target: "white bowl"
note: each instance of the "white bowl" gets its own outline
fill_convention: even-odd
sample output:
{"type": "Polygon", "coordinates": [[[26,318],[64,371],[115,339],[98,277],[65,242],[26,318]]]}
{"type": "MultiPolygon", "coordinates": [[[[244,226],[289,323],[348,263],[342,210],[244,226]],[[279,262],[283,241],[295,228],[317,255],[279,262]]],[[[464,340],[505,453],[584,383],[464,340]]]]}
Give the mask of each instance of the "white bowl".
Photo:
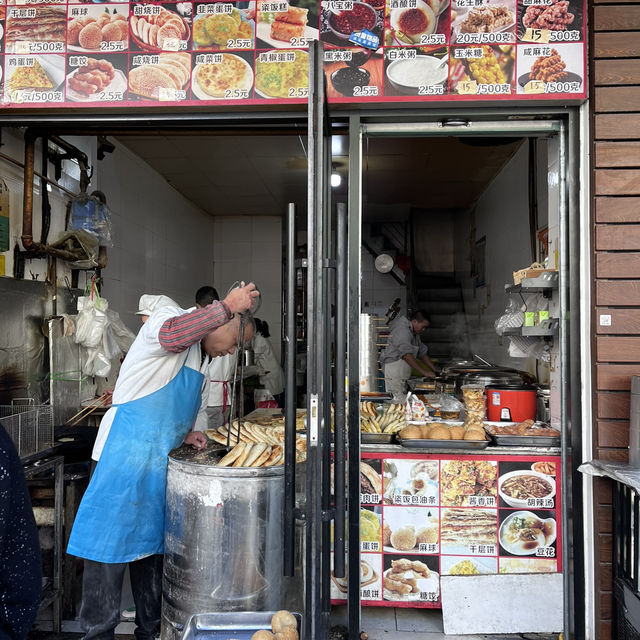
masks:
{"type": "Polygon", "coordinates": [[[413,59],[399,59],[395,60],[388,65],[386,70],[386,74],[389,81],[396,89],[405,93],[418,93],[420,86],[438,85],[447,81],[448,73],[448,64],[438,68],[438,65],[442,64],[442,59],[432,56],[418,56],[413,59]],[[412,75],[407,75],[407,72],[413,72],[412,75]]]}
{"type": "Polygon", "coordinates": [[[537,508],[528,504],[527,503],[527,499],[520,499],[514,498],[502,492],[502,487],[505,481],[511,478],[522,476],[534,476],[544,481],[550,486],[551,490],[548,495],[542,496],[542,498],[553,498],[555,495],[555,482],[552,481],[551,477],[535,471],[523,470],[516,471],[510,472],[499,477],[498,484],[498,492],[503,501],[507,503],[510,506],[518,508],[537,508]]]}

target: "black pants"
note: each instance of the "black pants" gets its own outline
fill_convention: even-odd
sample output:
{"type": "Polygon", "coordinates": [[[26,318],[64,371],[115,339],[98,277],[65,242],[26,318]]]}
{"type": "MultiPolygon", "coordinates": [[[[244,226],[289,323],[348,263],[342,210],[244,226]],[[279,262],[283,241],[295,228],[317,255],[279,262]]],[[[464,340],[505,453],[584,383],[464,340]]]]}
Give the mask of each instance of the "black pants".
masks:
{"type": "Polygon", "coordinates": [[[134,633],[137,640],[153,640],[159,632],[161,613],[162,577],[163,555],[152,555],[130,563],[101,563],[84,559],[83,591],[80,617],[85,633],[84,640],[114,640],[114,631],[120,620],[120,612],[122,588],[125,570],[129,566],[131,586],[136,610],[135,622],[136,626],[134,633]]]}

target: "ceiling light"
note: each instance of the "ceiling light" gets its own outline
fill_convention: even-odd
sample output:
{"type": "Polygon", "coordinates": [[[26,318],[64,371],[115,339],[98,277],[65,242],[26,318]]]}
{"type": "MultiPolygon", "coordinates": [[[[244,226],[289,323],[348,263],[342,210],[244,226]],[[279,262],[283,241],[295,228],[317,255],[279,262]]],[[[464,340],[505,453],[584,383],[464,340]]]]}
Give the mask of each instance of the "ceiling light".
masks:
{"type": "Polygon", "coordinates": [[[341,182],[341,177],[337,172],[336,174],[335,172],[331,174],[331,186],[332,188],[336,188],[340,186],[341,182]]]}

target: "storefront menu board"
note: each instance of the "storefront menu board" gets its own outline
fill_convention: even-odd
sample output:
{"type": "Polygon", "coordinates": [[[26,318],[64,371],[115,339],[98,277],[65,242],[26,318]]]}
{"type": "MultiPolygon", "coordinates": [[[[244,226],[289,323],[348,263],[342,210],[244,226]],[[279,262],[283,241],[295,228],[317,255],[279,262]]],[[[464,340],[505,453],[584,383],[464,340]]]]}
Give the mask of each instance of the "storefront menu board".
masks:
{"type": "Polygon", "coordinates": [[[152,106],[254,105],[304,102],[308,94],[308,43],[319,38],[325,45],[324,61],[328,101],[336,103],[465,101],[539,99],[564,100],[585,98],[585,0],[283,0],[148,2],[109,2],[73,0],[0,0],[0,67],[4,107],[89,106],[93,107],[152,106]]]}
{"type": "MultiPolygon", "coordinates": [[[[561,525],[560,456],[478,456],[363,453],[361,470],[361,597],[363,605],[380,606],[440,608],[440,575],[470,575],[508,573],[553,573],[561,571],[561,525]]],[[[346,600],[347,580],[335,577],[332,572],[331,593],[332,601],[338,603],[346,600]]]]}

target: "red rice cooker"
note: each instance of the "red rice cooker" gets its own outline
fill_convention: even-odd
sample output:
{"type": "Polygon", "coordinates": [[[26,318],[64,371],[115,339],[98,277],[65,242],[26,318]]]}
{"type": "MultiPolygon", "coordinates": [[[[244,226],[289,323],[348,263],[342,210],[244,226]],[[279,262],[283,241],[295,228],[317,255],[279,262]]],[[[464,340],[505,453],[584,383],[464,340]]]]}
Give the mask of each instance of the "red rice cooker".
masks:
{"type": "Polygon", "coordinates": [[[529,386],[512,387],[504,386],[487,386],[485,390],[487,399],[487,417],[490,422],[522,422],[526,420],[535,420],[537,411],[537,387],[529,386]]]}

